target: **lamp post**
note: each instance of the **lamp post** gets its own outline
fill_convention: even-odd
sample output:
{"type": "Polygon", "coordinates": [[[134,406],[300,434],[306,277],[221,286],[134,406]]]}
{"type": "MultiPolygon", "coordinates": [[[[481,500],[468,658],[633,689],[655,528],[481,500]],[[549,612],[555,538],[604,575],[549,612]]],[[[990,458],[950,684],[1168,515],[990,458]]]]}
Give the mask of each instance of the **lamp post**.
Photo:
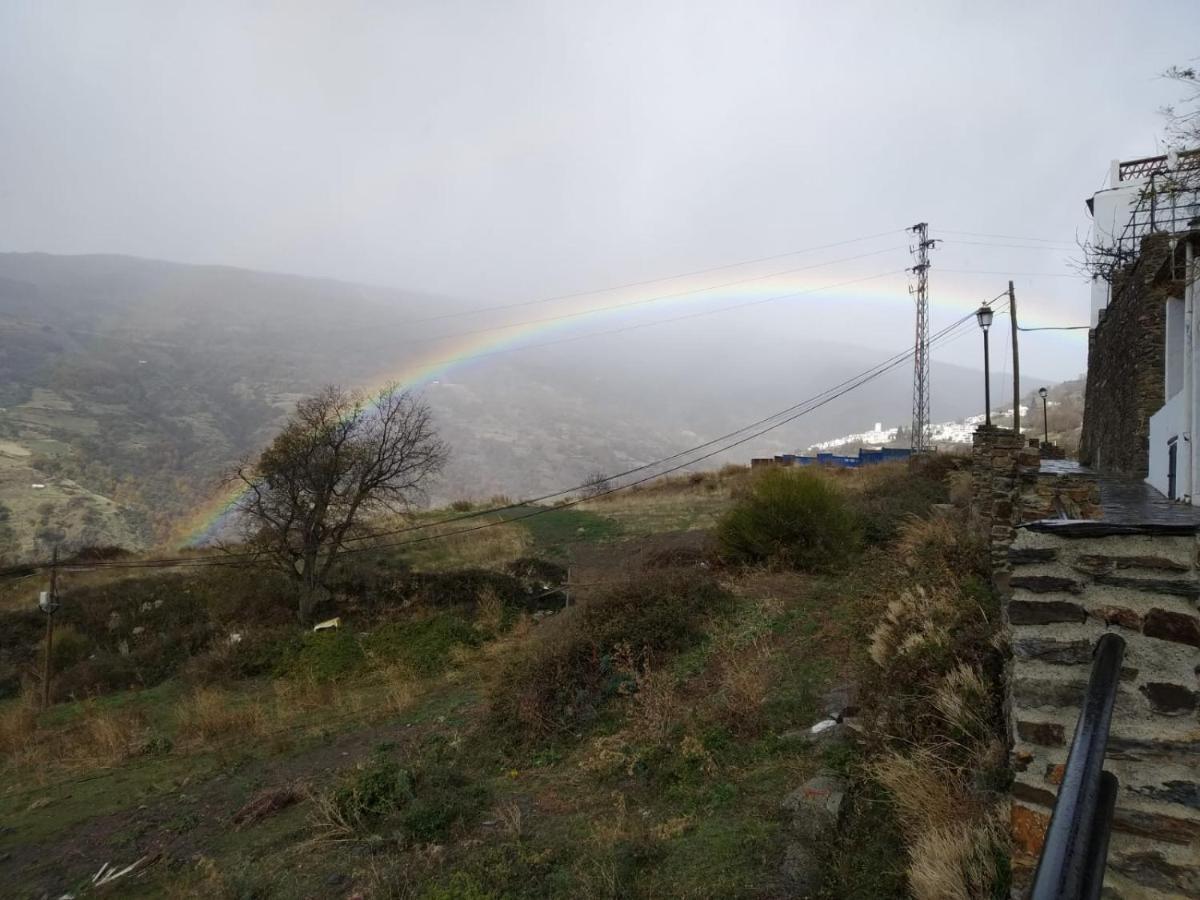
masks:
{"type": "Polygon", "coordinates": [[[1049,445],[1048,434],[1048,421],[1047,402],[1048,392],[1047,388],[1043,387],[1039,389],[1038,393],[1042,400],[1043,406],[1044,432],[1044,444],[1049,445]]]}
{"type": "Polygon", "coordinates": [[[990,367],[988,334],[993,317],[993,311],[984,304],[975,312],[979,326],[983,332],[984,346],[985,401],[985,427],[990,428],[992,424],[990,413],[990,367]]]}

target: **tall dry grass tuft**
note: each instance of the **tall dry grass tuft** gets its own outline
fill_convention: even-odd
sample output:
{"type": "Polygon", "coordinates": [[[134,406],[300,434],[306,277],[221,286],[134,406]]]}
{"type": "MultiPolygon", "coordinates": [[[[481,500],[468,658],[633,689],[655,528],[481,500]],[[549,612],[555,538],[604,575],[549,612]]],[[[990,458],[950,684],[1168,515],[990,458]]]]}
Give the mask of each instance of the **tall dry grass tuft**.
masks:
{"type": "Polygon", "coordinates": [[[896,663],[898,658],[905,655],[916,657],[936,653],[940,656],[952,644],[952,634],[948,626],[955,616],[955,606],[961,599],[949,589],[928,590],[918,587],[903,592],[889,603],[880,622],[872,634],[869,652],[872,660],[879,666],[885,668],[896,663]]]}
{"type": "Polygon", "coordinates": [[[910,851],[912,860],[908,873],[911,892],[916,900],[978,900],[994,897],[995,885],[1005,879],[1003,868],[1008,851],[1006,831],[998,816],[992,815],[976,825],[966,827],[960,822],[952,822],[940,827],[931,827],[917,838],[910,851]]]}
{"type": "Polygon", "coordinates": [[[742,734],[756,734],[761,727],[764,707],[772,684],[771,660],[773,649],[768,638],[760,633],[747,642],[726,640],[721,643],[715,654],[719,667],[717,698],[721,717],[735,731],[742,734]]]}
{"type": "Polygon", "coordinates": [[[499,632],[503,626],[504,610],[504,601],[492,585],[485,585],[479,592],[477,603],[477,625],[486,632],[494,634],[499,632]]]}
{"type": "Polygon", "coordinates": [[[268,730],[268,718],[266,710],[258,703],[240,698],[234,693],[216,688],[203,687],[197,689],[182,701],[177,709],[178,733],[183,740],[205,745],[220,741],[232,735],[243,736],[261,735],[268,730]]]}
{"type": "Polygon", "coordinates": [[[114,766],[140,753],[145,745],[148,730],[143,716],[137,711],[103,709],[89,703],[77,724],[56,734],[54,740],[57,756],[72,768],[100,768],[114,766]]]}
{"type": "Polygon", "coordinates": [[[33,754],[37,743],[38,733],[37,722],[39,717],[32,696],[24,695],[6,704],[0,712],[0,756],[4,761],[4,767],[18,767],[27,762],[33,754]]]}

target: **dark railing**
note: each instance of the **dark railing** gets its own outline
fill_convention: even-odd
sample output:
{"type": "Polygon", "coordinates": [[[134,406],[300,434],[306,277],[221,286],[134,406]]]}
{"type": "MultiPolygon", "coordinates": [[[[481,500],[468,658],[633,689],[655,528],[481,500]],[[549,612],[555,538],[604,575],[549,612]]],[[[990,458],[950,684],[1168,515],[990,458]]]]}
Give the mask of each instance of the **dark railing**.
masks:
{"type": "Polygon", "coordinates": [[[1116,777],[1103,769],[1109,732],[1126,642],[1114,633],[1105,633],[1094,647],[1092,670],[1030,894],[1030,900],[1089,900],[1100,897],[1118,784],[1116,777]]]}

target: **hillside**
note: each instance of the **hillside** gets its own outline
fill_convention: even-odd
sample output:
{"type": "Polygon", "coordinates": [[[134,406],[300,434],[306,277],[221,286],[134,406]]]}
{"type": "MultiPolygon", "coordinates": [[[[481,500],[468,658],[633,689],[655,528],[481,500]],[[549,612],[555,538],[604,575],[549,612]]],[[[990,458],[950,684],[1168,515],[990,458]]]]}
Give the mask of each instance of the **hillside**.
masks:
{"type": "MultiPolygon", "coordinates": [[[[0,475],[9,555],[27,555],[57,538],[140,547],[178,540],[178,523],[213,498],[226,467],[267,442],[296,399],[324,383],[373,384],[419,360],[464,356],[461,334],[515,320],[456,315],[473,304],[464,300],[215,266],[193,266],[124,257],[0,253],[0,475]]],[[[593,471],[617,471],[689,447],[812,395],[877,363],[886,353],[851,346],[764,337],[760,322],[723,321],[721,330],[686,322],[589,340],[553,343],[519,354],[488,347],[445,369],[422,388],[454,453],[444,477],[430,492],[433,502],[501,494],[527,496],[578,483],[593,471]],[[623,364],[612,365],[618,342],[623,364]]],[[[884,419],[910,406],[909,372],[902,366],[869,386],[728,454],[728,461],[789,450],[884,419]]],[[[976,410],[978,375],[954,367],[934,365],[935,408],[942,417],[962,416],[976,410]]],[[[519,314],[533,318],[559,309],[534,307],[519,314]]],[[[546,343],[546,337],[530,332],[527,341],[546,343]]]]}
{"type": "Polygon", "coordinates": [[[835,538],[826,551],[743,566],[733,559],[720,522],[766,480],[737,467],[680,477],[574,507],[521,510],[526,518],[417,547],[346,557],[332,584],[342,629],[315,633],[295,626],[295,587],[254,568],[67,572],[55,648],[54,704],[40,713],[34,706],[42,615],[29,607],[25,582],[0,582],[0,738],[0,873],[13,896],[81,895],[102,865],[121,875],[109,890],[124,897],[421,898],[891,897],[905,896],[907,857],[941,866],[940,896],[1003,896],[1007,852],[986,827],[1003,773],[989,769],[1001,733],[1000,696],[978,680],[996,660],[996,601],[980,580],[984,558],[953,499],[962,461],[946,456],[920,464],[824,473],[773,470],[784,482],[816,480],[831,505],[803,508],[809,534],[835,538]],[[841,785],[836,813],[804,800],[812,784],[841,785]],[[990,890],[965,894],[953,853],[987,863],[961,867],[990,890]],[[963,835],[951,847],[921,842],[930,828],[963,835]],[[932,783],[911,770],[940,766],[932,783]],[[935,702],[961,716],[929,716],[935,702]],[[917,593],[896,593],[897,574],[917,593]]]}

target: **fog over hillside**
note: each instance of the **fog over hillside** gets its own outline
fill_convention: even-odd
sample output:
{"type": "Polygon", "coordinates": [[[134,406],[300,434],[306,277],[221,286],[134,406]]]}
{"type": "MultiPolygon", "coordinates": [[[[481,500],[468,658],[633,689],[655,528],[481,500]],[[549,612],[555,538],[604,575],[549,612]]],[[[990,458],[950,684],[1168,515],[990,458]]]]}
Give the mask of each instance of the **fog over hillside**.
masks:
{"type": "MultiPolygon", "coordinates": [[[[565,332],[519,331],[513,342],[488,343],[492,321],[469,314],[469,300],[222,267],[183,265],[125,257],[0,254],[0,470],[10,524],[26,552],[35,537],[147,545],[177,536],[177,525],[211,499],[231,462],[264,446],[298,398],[329,382],[372,388],[390,377],[407,378],[428,400],[453,453],[451,464],[431,492],[433,502],[503,493],[517,498],[577,484],[591,473],[620,471],[709,440],[842,382],[888,357],[880,350],[809,340],[793,326],[770,330],[771,310],[758,309],[753,320],[724,316],[589,336],[604,326],[585,322],[565,332]],[[422,359],[460,361],[422,368],[422,359]]],[[[906,424],[911,400],[911,368],[905,362],[871,384],[712,461],[712,465],[795,448],[882,421],[906,424]]],[[[935,418],[955,418],[979,411],[980,374],[935,362],[933,374],[935,418]]],[[[993,396],[1003,398],[1006,388],[998,371],[993,396]]]]}

